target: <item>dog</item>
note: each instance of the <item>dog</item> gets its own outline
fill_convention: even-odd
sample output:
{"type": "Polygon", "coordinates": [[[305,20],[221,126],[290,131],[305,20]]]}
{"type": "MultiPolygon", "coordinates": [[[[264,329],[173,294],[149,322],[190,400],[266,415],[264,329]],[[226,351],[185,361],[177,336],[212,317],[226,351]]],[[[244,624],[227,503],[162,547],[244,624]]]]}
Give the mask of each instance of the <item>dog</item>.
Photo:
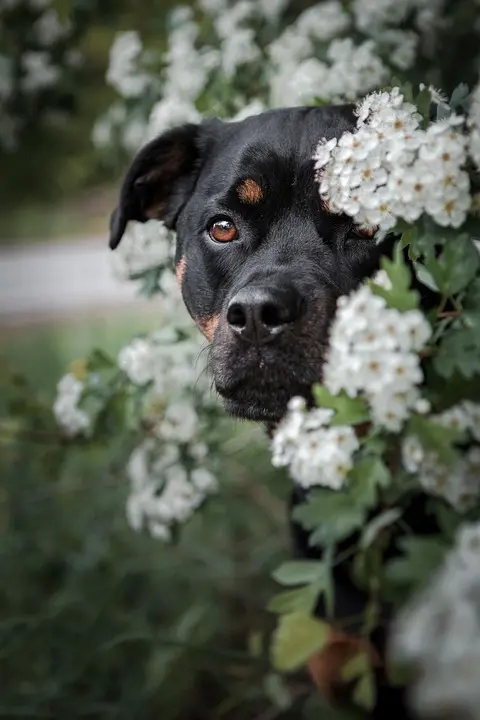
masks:
{"type": "MultiPolygon", "coordinates": [[[[210,118],[199,124],[187,124],[167,131],[141,149],[127,170],[110,224],[110,248],[117,248],[129,221],[161,220],[177,234],[175,261],[177,276],[187,310],[211,344],[210,365],[217,393],[222,397],[226,411],[236,417],[265,423],[270,430],[284,416],[289,399],[296,395],[311,399],[311,385],[321,379],[329,328],[339,297],[352,291],[378,268],[381,255],[392,253],[392,237],[378,244],[356,227],[349,216],[331,214],[319,196],[312,157],[319,140],[337,138],[357,125],[353,105],[277,109],[233,123],[210,118]]],[[[359,644],[354,636],[336,633],[324,652],[310,661],[311,673],[324,694],[330,693],[338,680],[340,667],[359,644]]],[[[336,618],[357,614],[366,603],[342,565],[335,572],[336,618]]],[[[404,701],[396,690],[384,688],[373,716],[382,717],[386,706],[394,699],[399,713],[404,701]]],[[[292,526],[296,555],[310,558],[314,552],[300,527],[292,526]]],[[[379,638],[373,652],[383,654],[383,638],[379,638]]],[[[297,489],[293,496],[293,506],[305,498],[297,489]]],[[[316,613],[324,613],[320,602],[316,613]]],[[[403,709],[398,717],[409,717],[403,709]]],[[[379,688],[383,684],[379,669],[379,688]]]]}

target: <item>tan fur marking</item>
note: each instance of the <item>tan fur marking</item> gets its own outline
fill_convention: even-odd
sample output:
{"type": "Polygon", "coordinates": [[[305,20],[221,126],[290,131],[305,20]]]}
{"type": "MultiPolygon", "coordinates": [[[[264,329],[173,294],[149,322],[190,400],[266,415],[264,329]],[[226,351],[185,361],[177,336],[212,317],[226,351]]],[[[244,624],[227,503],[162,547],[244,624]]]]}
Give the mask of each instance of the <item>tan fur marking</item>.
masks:
{"type": "Polygon", "coordinates": [[[238,185],[237,190],[238,195],[241,201],[248,204],[255,204],[261,201],[264,196],[264,192],[260,185],[254,180],[250,178],[247,178],[238,185]]]}
{"type": "Polygon", "coordinates": [[[219,323],[220,315],[214,315],[214,316],[203,318],[198,319],[197,323],[202,332],[205,336],[210,342],[213,340],[214,335],[219,323]]]}
{"type": "Polygon", "coordinates": [[[307,664],[310,675],[323,696],[327,699],[332,700],[336,690],[342,683],[341,673],[342,669],[349,660],[362,650],[368,649],[372,657],[372,662],[376,665],[380,664],[380,659],[372,646],[363,638],[349,635],[332,629],[330,637],[323,649],[311,656],[307,664]]]}
{"type": "Polygon", "coordinates": [[[178,262],[176,266],[176,275],[178,283],[181,288],[182,285],[184,276],[186,268],[186,261],[185,257],[182,257],[178,262]]]}

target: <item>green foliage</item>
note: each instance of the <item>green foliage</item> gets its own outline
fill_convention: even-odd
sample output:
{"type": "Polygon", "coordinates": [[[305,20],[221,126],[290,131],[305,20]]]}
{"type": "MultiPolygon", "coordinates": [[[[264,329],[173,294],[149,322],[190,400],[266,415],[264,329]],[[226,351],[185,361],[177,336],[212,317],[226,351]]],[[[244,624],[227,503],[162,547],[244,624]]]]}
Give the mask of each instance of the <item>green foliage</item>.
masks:
{"type": "Polygon", "coordinates": [[[320,650],[327,640],[330,629],[325,622],[315,619],[308,614],[299,612],[295,612],[281,616],[273,637],[272,652],[272,664],[278,671],[294,671],[304,666],[312,654],[320,650]]]}

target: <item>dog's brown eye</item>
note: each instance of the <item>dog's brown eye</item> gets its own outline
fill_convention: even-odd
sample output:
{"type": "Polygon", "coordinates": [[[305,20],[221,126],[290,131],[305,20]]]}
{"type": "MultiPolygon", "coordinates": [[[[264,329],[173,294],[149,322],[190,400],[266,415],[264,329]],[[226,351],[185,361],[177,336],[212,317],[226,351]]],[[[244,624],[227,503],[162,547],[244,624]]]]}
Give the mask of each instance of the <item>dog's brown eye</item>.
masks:
{"type": "Polygon", "coordinates": [[[209,234],[212,239],[217,242],[230,242],[236,239],[238,232],[236,227],[233,222],[227,219],[221,219],[213,222],[209,229],[209,234]]]}

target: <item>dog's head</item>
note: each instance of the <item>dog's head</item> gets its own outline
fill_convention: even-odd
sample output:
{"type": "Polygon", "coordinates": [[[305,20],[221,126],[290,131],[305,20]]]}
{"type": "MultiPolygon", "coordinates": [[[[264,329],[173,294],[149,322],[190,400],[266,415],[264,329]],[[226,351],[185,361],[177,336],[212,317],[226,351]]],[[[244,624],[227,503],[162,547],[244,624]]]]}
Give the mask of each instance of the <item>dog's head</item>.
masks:
{"type": "Polygon", "coordinates": [[[177,232],[176,269],[185,304],[193,318],[211,342],[211,363],[215,384],[229,413],[249,419],[275,421],[282,416],[292,395],[308,396],[312,384],[320,379],[330,323],[338,296],[347,293],[376,268],[380,251],[373,240],[358,236],[348,217],[330,214],[322,205],[314,175],[313,153],[320,139],[337,137],[355,125],[351,106],[275,110],[233,124],[210,119],[199,125],[186,125],[167,132],[141,149],[125,176],[118,207],[112,215],[110,246],[118,246],[129,220],[160,219],[177,232]]]}

